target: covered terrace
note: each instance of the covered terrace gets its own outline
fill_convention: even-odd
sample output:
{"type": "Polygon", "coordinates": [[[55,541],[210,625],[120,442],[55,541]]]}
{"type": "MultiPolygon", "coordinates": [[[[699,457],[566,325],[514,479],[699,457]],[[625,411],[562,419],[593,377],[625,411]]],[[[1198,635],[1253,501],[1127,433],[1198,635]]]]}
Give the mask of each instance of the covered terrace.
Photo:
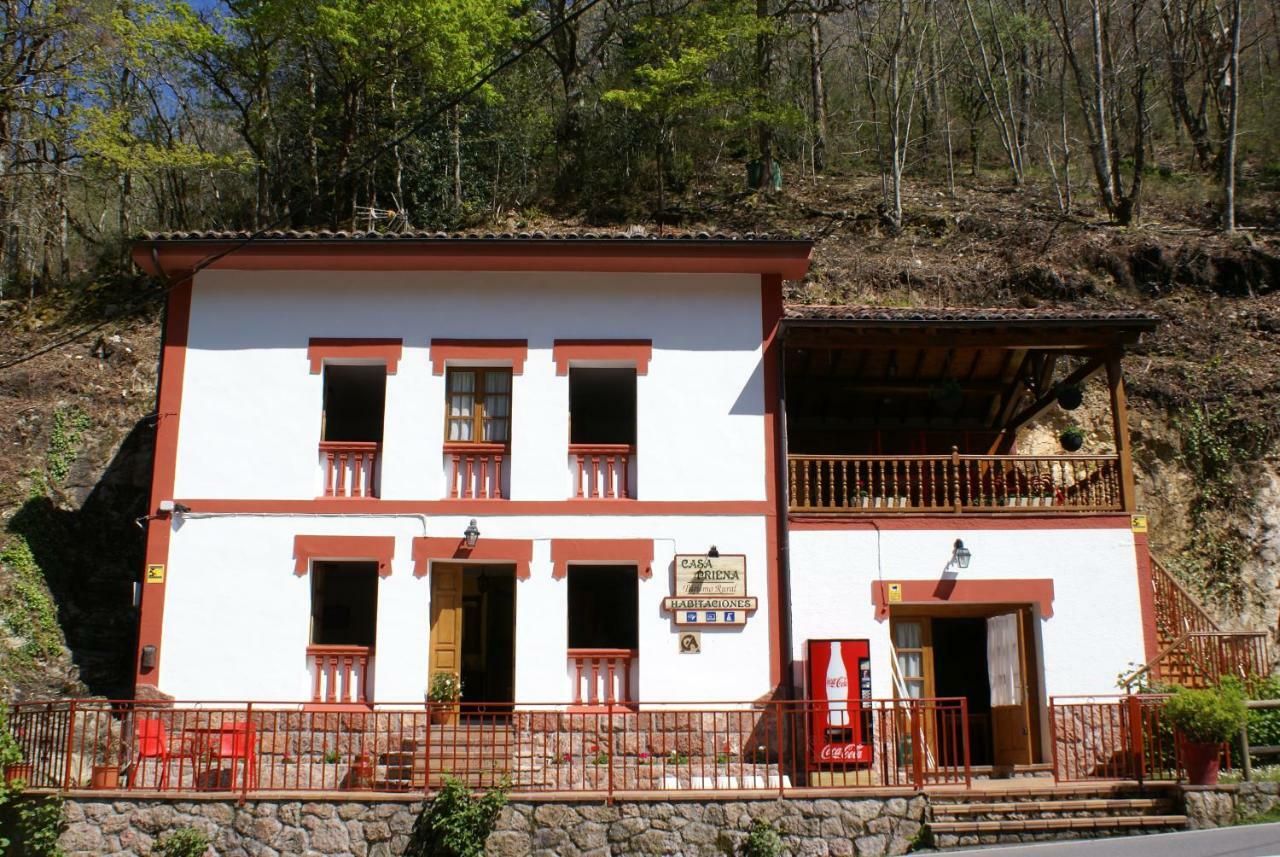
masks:
{"type": "Polygon", "coordinates": [[[1071,308],[925,309],[791,305],[784,321],[784,390],[790,507],[793,513],[881,514],[888,513],[1122,513],[1134,508],[1134,488],[1121,357],[1158,323],[1157,316],[1134,310],[1086,310],[1071,308]],[[1057,412],[1078,409],[1087,390],[1095,402],[1103,391],[1109,406],[1109,436],[1082,449],[1073,436],[1060,438],[1062,449],[1044,450],[1043,436],[1034,453],[1027,447],[1030,430],[1057,412]]]}

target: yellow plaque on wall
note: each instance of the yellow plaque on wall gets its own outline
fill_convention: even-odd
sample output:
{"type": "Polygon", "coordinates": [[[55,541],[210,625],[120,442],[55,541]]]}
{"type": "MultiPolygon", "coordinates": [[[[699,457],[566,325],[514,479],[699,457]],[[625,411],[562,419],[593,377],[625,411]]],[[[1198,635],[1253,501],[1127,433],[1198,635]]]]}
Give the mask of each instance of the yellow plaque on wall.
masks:
{"type": "Polygon", "coordinates": [[[162,564],[149,564],[146,569],[146,576],[145,578],[147,583],[163,583],[165,578],[165,566],[162,564]]]}

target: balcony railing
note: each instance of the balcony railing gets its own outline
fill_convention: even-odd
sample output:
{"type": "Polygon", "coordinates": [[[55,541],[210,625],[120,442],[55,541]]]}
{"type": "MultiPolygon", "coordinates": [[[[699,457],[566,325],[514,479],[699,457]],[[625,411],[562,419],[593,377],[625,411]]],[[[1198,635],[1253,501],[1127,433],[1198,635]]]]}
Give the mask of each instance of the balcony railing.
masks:
{"type": "Polygon", "coordinates": [[[794,512],[894,513],[1066,511],[1071,512],[1115,512],[1124,510],[1119,461],[1116,455],[1086,456],[1066,455],[1036,456],[963,455],[957,452],[947,455],[887,456],[822,456],[792,455],[788,457],[790,510],[794,512]]]}
{"type": "Polygon", "coordinates": [[[364,646],[330,645],[312,645],[307,648],[308,667],[312,675],[312,701],[318,703],[364,704],[368,702],[367,686],[372,649],[364,646]]]}
{"type": "Polygon", "coordinates": [[[630,704],[636,699],[632,689],[633,668],[637,661],[638,651],[629,649],[568,649],[568,660],[574,684],[574,704],[578,706],[597,706],[613,704],[630,704]]]}
{"type": "Polygon", "coordinates": [[[574,471],[574,497],[584,499],[624,499],[632,497],[630,471],[635,455],[635,447],[627,444],[570,444],[569,451],[574,471]]]}
{"type": "Polygon", "coordinates": [[[466,443],[448,443],[444,446],[449,498],[480,499],[503,499],[504,466],[509,449],[502,444],[466,443]]]}
{"type": "Polygon", "coordinates": [[[374,442],[321,441],[320,446],[321,463],[324,470],[324,497],[376,497],[375,479],[380,443],[374,442]]]}
{"type": "Polygon", "coordinates": [[[32,792],[93,788],[96,779],[104,793],[186,794],[196,791],[244,796],[291,792],[340,795],[352,792],[434,793],[448,775],[473,788],[509,787],[515,795],[573,793],[592,800],[663,790],[674,794],[731,791],[758,797],[816,796],[833,787],[876,788],[950,784],[962,787],[970,783],[967,704],[963,698],[862,700],[832,712],[822,701],[663,703],[570,711],[563,704],[509,703],[424,704],[422,700],[369,706],[366,711],[310,710],[301,703],[68,700],[14,703],[7,722],[21,757],[1,774],[23,779],[32,792]],[[114,778],[98,778],[99,768],[110,768],[114,778]]]}

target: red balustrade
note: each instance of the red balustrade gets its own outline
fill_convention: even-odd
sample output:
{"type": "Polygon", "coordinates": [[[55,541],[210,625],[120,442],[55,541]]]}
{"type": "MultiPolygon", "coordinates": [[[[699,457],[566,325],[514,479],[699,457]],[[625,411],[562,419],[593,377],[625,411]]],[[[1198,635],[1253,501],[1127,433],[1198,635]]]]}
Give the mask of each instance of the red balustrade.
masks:
{"type": "Polygon", "coordinates": [[[312,673],[312,702],[356,704],[368,703],[367,682],[372,649],[364,646],[330,645],[312,645],[307,648],[308,665],[312,673]]]}
{"type": "Polygon", "coordinates": [[[639,652],[629,649],[568,649],[568,655],[574,678],[574,704],[578,706],[591,706],[632,703],[634,699],[631,689],[633,670],[639,652]]]}
{"type": "Polygon", "coordinates": [[[467,443],[449,443],[444,446],[447,463],[448,497],[453,498],[478,499],[503,499],[504,466],[508,448],[502,444],[467,443]]]}
{"type": "Polygon", "coordinates": [[[324,497],[377,497],[375,479],[380,443],[374,442],[321,441],[320,446],[321,463],[324,469],[324,497]]]}
{"type": "Polygon", "coordinates": [[[630,470],[635,454],[635,447],[627,444],[570,444],[569,451],[574,460],[575,498],[590,499],[632,499],[630,470]]]}

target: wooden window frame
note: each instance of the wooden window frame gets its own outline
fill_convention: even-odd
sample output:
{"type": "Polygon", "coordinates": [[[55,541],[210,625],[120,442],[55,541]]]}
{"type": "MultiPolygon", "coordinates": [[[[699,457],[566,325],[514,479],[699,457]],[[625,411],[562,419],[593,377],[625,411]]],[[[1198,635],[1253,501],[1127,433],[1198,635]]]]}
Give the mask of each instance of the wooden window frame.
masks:
{"type": "Polygon", "coordinates": [[[492,366],[461,366],[446,366],[445,377],[444,440],[446,448],[457,446],[470,449],[489,448],[508,450],[510,446],[513,426],[513,387],[515,374],[512,367],[492,366]],[[505,373],[507,380],[507,388],[504,394],[508,402],[505,420],[507,429],[505,441],[483,441],[486,412],[485,406],[487,399],[495,395],[487,392],[487,378],[490,373],[505,373]],[[464,417],[455,417],[451,415],[452,379],[457,372],[469,372],[475,376],[476,382],[471,393],[473,400],[471,420],[471,440],[451,440],[450,435],[453,422],[468,419],[464,417]],[[485,382],[485,389],[482,393],[478,386],[482,378],[485,382]]]}

